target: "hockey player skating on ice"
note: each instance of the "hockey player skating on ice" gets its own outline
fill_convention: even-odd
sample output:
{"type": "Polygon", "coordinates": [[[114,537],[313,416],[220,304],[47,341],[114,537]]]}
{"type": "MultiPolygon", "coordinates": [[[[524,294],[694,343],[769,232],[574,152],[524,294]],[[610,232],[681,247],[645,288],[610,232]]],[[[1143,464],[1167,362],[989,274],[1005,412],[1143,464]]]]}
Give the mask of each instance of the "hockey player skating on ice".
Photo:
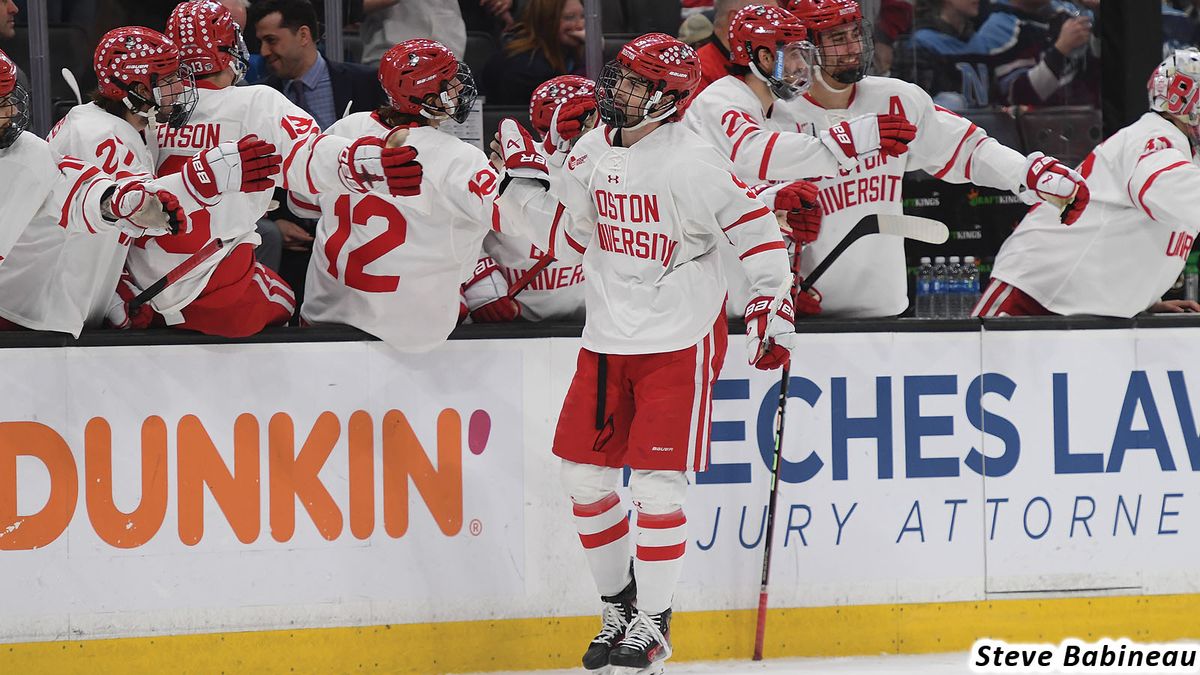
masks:
{"type": "MultiPolygon", "coordinates": [[[[881,156],[903,155],[917,130],[902,115],[865,113],[812,135],[801,131],[781,112],[782,103],[803,95],[811,85],[813,53],[804,25],[784,9],[753,4],[738,11],[729,23],[730,60],[735,71],[706,88],[694,101],[684,122],[729,158],[739,179],[751,184],[774,180],[775,186],[757,186],[765,203],[788,214],[786,234],[797,248],[809,244],[817,238],[822,216],[815,185],[803,179],[830,176],[855,169],[864,161],[877,162],[881,156]]],[[[735,273],[737,259],[725,252],[726,272],[729,278],[731,304],[745,301],[750,293],[742,276],[735,273]]],[[[816,294],[795,297],[799,314],[811,315],[822,311],[816,294]]]]}
{"type": "Polygon", "coordinates": [[[327,135],[371,139],[378,144],[393,134],[407,134],[406,146],[418,150],[424,167],[420,195],[405,197],[330,193],[307,197],[320,206],[311,216],[320,216],[301,314],[306,323],[338,323],[359,327],[402,351],[426,351],[442,343],[458,323],[460,285],[473,274],[485,234],[502,226],[493,202],[500,182],[483,151],[437,128],[445,120],[464,121],[477,94],[470,70],[446,47],[435,41],[418,39],[403,42],[390,49],[380,62],[379,78],[390,103],[375,112],[352,114],[329,127],[327,135]]]}
{"type": "MultiPolygon", "coordinates": [[[[582,318],[584,303],[583,272],[579,254],[568,247],[556,251],[553,261],[545,260],[546,254],[524,237],[492,231],[484,240],[484,253],[476,272],[464,287],[465,298],[475,322],[511,321],[519,316],[533,321],[582,318]]],[[[530,118],[533,130],[542,140],[537,149],[547,158],[549,171],[553,177],[561,172],[569,151],[577,140],[596,124],[595,84],[586,78],[575,75],[562,75],[549,80],[536,88],[530,101],[530,118]]]]}
{"type": "Polygon", "coordinates": [[[1195,154],[1200,138],[1200,51],[1190,49],[1173,52],[1155,70],[1147,82],[1150,111],[1100,144],[1085,158],[1079,169],[1091,190],[1091,200],[1070,228],[1059,222],[1055,209],[1045,205],[1033,207],[998,252],[990,283],[973,311],[977,317],[1088,314],[1129,317],[1143,311],[1200,311],[1195,301],[1161,301],[1161,295],[1171,287],[1184,265],[1198,231],[1200,169],[1195,154]]]}
{"type": "Polygon", "coordinates": [[[18,81],[16,65],[0,50],[0,201],[6,207],[0,215],[0,267],[17,240],[27,229],[52,235],[64,230],[82,235],[123,232],[130,236],[165,234],[183,218],[176,199],[169,192],[154,190],[135,180],[113,181],[95,167],[71,157],[63,157],[52,151],[46,141],[26,131],[30,118],[29,96],[18,81]]]}
{"type": "Polygon", "coordinates": [[[708,463],[712,384],[719,374],[726,349],[725,284],[718,248],[733,246],[756,295],[746,308],[749,360],[761,369],[783,366],[795,336],[790,301],[791,276],[785,248],[773,213],[730,174],[728,162],[678,121],[699,81],[699,64],[693,49],[664,34],[647,34],[627,43],[602,72],[596,95],[602,124],[579,139],[548,194],[545,163],[532,138],[513,120],[502,121],[500,139],[506,173],[504,194],[498,201],[505,216],[539,223],[557,247],[568,246],[583,254],[587,316],[576,370],[558,421],[552,452],[562,459],[561,476],[588,564],[603,602],[602,627],[582,657],[585,668],[658,669],[671,652],[671,602],[686,550],[685,471],[703,471],[708,463]],[[630,484],[636,515],[633,533],[617,491],[624,465],[632,469],[630,484]],[[561,201],[565,217],[553,219],[561,201]]]}
{"type": "MultiPolygon", "coordinates": [[[[1078,173],[1039,152],[1024,157],[987,136],[985,132],[967,120],[933,104],[928,94],[917,86],[890,78],[864,76],[871,61],[871,38],[864,32],[861,12],[855,0],[791,0],[784,5],[805,25],[816,52],[813,82],[807,93],[781,104],[780,114],[792,117],[797,129],[818,135],[845,120],[868,114],[888,113],[904,117],[916,127],[916,135],[901,158],[882,154],[867,158],[856,167],[817,181],[823,214],[821,231],[816,241],[805,247],[801,257],[801,276],[810,272],[863,216],[873,213],[902,214],[902,183],[904,172],[922,169],[945,182],[967,182],[1011,191],[1029,205],[1049,199],[1062,203],[1074,199],[1062,214],[1064,223],[1073,223],[1087,202],[1087,189],[1078,173]]],[[[903,313],[908,303],[903,239],[895,237],[869,237],[851,247],[816,285],[822,297],[823,316],[884,317],[903,313]]]]}
{"type": "MultiPolygon", "coordinates": [[[[176,196],[187,213],[206,203],[216,203],[223,192],[254,188],[259,178],[278,171],[278,161],[269,145],[251,139],[212,150],[180,175],[155,180],[151,153],[141,133],[153,124],[183,125],[196,99],[190,74],[180,65],[178,48],[162,34],[143,27],[123,27],[106,33],[97,47],[93,63],[100,86],[93,102],[73,108],[51,133],[49,144],[56,153],[89,159],[109,178],[143,180],[176,196]]],[[[121,231],[82,235],[64,230],[57,232],[27,230],[13,247],[6,265],[0,266],[0,317],[26,328],[67,332],[77,335],[83,326],[98,326],[106,317],[112,325],[125,326],[135,323],[127,316],[117,287],[133,237],[121,231]]],[[[131,291],[122,281],[122,294],[131,291]]]]}

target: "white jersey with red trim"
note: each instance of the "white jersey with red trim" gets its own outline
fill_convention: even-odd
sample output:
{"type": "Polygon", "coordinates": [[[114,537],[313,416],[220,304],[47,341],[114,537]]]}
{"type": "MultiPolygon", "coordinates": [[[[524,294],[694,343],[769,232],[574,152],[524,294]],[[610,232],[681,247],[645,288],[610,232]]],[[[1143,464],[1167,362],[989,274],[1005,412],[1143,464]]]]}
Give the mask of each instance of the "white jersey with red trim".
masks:
{"type": "MultiPolygon", "coordinates": [[[[521,317],[533,321],[581,319],[584,312],[584,274],[581,256],[569,247],[555,252],[554,260],[537,272],[515,298],[521,309],[521,317]]],[[[525,237],[498,232],[491,232],[484,238],[483,251],[496,262],[510,289],[530,275],[536,268],[546,254],[525,237]]]]}
{"type": "MultiPolygon", "coordinates": [[[[900,157],[865,156],[856,169],[816,180],[824,213],[819,239],[803,248],[800,268],[802,277],[816,267],[853,226],[867,214],[903,214],[901,189],[904,172],[920,169],[950,183],[969,183],[1017,192],[1024,176],[1024,156],[987,136],[984,130],[958,115],[934,104],[926,92],[912,84],[889,78],[868,77],[858,83],[846,110],[825,110],[807,95],[788,102],[776,102],[776,119],[792,118],[793,128],[814,135],[842,121],[866,114],[901,114],[917,127],[916,137],[909,144],[909,151],[900,157]]],[[[901,237],[875,236],[863,239],[849,248],[815,285],[822,295],[823,315],[849,317],[882,317],[900,314],[908,305],[904,245],[901,237]]],[[[812,174],[798,173],[792,179],[810,178],[812,174]]]]}
{"type": "MultiPolygon", "coordinates": [[[[83,294],[67,292],[91,280],[75,278],[76,269],[48,281],[35,268],[48,262],[47,256],[38,253],[60,251],[64,242],[89,237],[115,237],[114,224],[104,220],[100,209],[104,193],[117,185],[94,167],[71,157],[60,157],[45,140],[24,132],[10,148],[0,151],[0,202],[6,206],[0,213],[0,316],[28,328],[72,333],[77,337],[91,307],[78,303],[83,294]]],[[[108,309],[104,303],[98,303],[99,310],[108,309]]]]}
{"type": "Polygon", "coordinates": [[[1089,314],[1130,317],[1156,303],[1178,278],[1199,228],[1200,199],[1195,188],[1200,182],[1200,170],[1186,134],[1155,112],[1149,112],[1099,145],[1079,167],[1090,189],[1090,201],[1080,217],[1069,226],[1063,225],[1056,210],[1047,205],[1035,205],[1005,242],[997,256],[991,276],[1019,288],[1049,310],[1059,314],[1089,314]]]}
{"type": "MultiPolygon", "coordinates": [[[[110,227],[100,227],[99,211],[84,218],[83,213],[68,218],[67,227],[29,227],[19,238],[0,269],[0,316],[28,328],[72,333],[77,336],[83,326],[98,327],[112,303],[131,240],[128,236],[110,227]]],[[[73,156],[95,165],[98,170],[93,177],[149,178],[150,155],[138,132],[125,121],[106,112],[93,103],[74,107],[55,128],[48,145],[56,156],[73,156]]],[[[83,162],[74,162],[72,171],[83,170],[83,162]]],[[[178,186],[164,186],[174,192],[178,186]]]]}
{"type": "MultiPolygon", "coordinates": [[[[301,317],[309,323],[339,323],[358,327],[405,351],[426,351],[443,342],[458,322],[459,287],[474,271],[485,233],[501,226],[493,203],[499,180],[484,154],[473,146],[435,128],[421,127],[412,129],[405,144],[417,149],[423,172],[421,194],[414,197],[396,197],[372,194],[327,193],[297,197],[317,204],[321,213],[306,281],[301,317]]],[[[326,134],[355,138],[366,136],[385,137],[389,131],[372,113],[356,113],[329,127],[326,134]]]]}
{"type": "MultiPolygon", "coordinates": [[[[289,188],[289,181],[297,181],[305,191],[319,191],[308,168],[322,167],[326,190],[336,178],[336,155],[346,144],[340,139],[323,139],[313,118],[275,89],[259,85],[217,88],[205,81],[198,82],[198,101],[186,125],[178,129],[158,125],[154,150],[156,176],[164,177],[177,174],[190,158],[223,142],[236,142],[250,133],[273,145],[286,163],[276,185],[289,188]],[[323,153],[323,162],[308,162],[314,151],[323,153]]],[[[144,288],[163,276],[216,237],[226,241],[226,245],[184,277],[167,288],[151,302],[170,324],[182,321],[181,310],[201,293],[221,261],[240,243],[260,244],[255,224],[268,210],[274,191],[266,190],[252,193],[232,192],[222,195],[218,204],[188,211],[189,229],[179,235],[142,238],[130,252],[127,265],[136,283],[144,288]]]]}
{"type": "Polygon", "coordinates": [[[726,282],[717,251],[732,244],[757,295],[774,296],[792,283],[785,248],[774,216],[731,172],[729,163],[713,148],[681,123],[666,123],[628,148],[612,146],[612,129],[602,126],[585,134],[574,147],[561,174],[553,177],[549,194],[531,181],[514,181],[498,202],[506,217],[537,233],[533,241],[553,241],[553,251],[566,245],[583,254],[587,316],[582,345],[591,351],[613,354],[644,354],[674,351],[695,345],[710,332],[726,296],[726,282]]]}

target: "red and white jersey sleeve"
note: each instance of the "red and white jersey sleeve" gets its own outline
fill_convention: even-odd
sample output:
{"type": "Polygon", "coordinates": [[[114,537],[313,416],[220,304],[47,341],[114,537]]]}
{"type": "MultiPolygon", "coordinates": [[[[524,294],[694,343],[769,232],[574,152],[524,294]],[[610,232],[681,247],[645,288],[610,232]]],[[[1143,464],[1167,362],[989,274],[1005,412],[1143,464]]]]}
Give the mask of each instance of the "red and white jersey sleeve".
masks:
{"type": "MultiPolygon", "coordinates": [[[[727,162],[683,124],[669,123],[657,128],[628,149],[611,145],[612,130],[603,126],[584,135],[573,149],[561,177],[552,182],[553,197],[565,206],[564,217],[556,221],[566,245],[582,247],[587,317],[582,344],[592,351],[614,354],[642,354],[668,352],[693,346],[708,333],[725,300],[725,280],[717,251],[732,244],[745,261],[756,288],[769,288],[772,294],[789,278],[783,243],[771,212],[734,180],[727,162]]],[[[511,205],[506,191],[503,206],[534,206],[544,220],[548,210],[531,199],[516,199],[511,205]]]]}
{"type": "MultiPolygon", "coordinates": [[[[485,155],[473,146],[431,127],[413,128],[406,143],[418,150],[424,173],[421,195],[411,197],[325,192],[314,196],[321,213],[308,272],[302,318],[311,323],[340,323],[358,327],[405,351],[426,351],[442,343],[458,322],[459,288],[474,269],[485,233],[501,227],[494,203],[498,180],[485,155]]],[[[326,134],[343,138],[384,137],[390,130],[367,112],[340,119],[326,134]]]]}
{"type": "Polygon", "coordinates": [[[34,219],[19,236],[0,267],[0,317],[31,329],[67,332],[77,336],[84,326],[99,327],[111,303],[129,248],[130,238],[105,224],[98,211],[107,178],[134,179],[150,178],[150,156],[139,134],[128,123],[91,104],[75,106],[55,128],[48,145],[54,159],[52,165],[43,153],[35,165],[40,176],[52,166],[56,169],[42,189],[51,206],[43,218],[34,219]],[[59,160],[67,155],[83,161],[59,160]]]}
{"type": "MultiPolygon", "coordinates": [[[[919,131],[902,157],[882,157],[877,153],[864,156],[855,169],[815,180],[824,214],[818,240],[802,248],[800,274],[807,275],[864,216],[871,214],[903,214],[902,185],[905,172],[922,168],[944,181],[969,182],[1012,190],[1023,173],[1023,156],[995,142],[966,119],[935,107],[927,94],[914,85],[890,78],[868,77],[857,84],[846,110],[826,110],[806,94],[792,101],[776,103],[776,119],[791,119],[792,128],[816,134],[842,121],[868,114],[900,114],[914,123],[919,131]]],[[[894,237],[867,237],[848,249],[815,285],[822,295],[822,315],[837,317],[883,317],[901,314],[908,303],[904,240],[894,237]]]]}
{"type": "Polygon", "coordinates": [[[1200,170],[1185,134],[1157,113],[1149,112],[1099,145],[1079,167],[1090,189],[1090,202],[1079,218],[1069,226],[1061,224],[1057,211],[1044,203],[1033,207],[1001,248],[991,275],[1025,292],[1049,310],[1059,314],[1092,314],[1130,318],[1159,300],[1179,276],[1200,227],[1200,196],[1194,188],[1200,181],[1200,170]]]}
{"type": "Polygon", "coordinates": [[[795,180],[837,174],[840,169],[838,159],[815,135],[798,129],[786,119],[781,121],[763,114],[761,102],[747,85],[737,76],[727,76],[706,87],[690,105],[683,121],[686,126],[714,147],[733,164],[734,173],[745,182],[752,183],[768,180],[795,180]]]}

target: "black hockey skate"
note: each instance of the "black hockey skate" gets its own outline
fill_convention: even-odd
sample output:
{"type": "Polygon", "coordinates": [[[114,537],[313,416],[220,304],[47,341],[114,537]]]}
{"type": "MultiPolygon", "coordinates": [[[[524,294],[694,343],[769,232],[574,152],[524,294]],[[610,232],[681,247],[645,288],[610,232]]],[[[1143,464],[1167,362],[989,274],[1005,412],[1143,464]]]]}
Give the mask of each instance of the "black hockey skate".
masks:
{"type": "Polygon", "coordinates": [[[671,610],[667,609],[662,613],[650,615],[639,611],[627,627],[625,635],[612,650],[609,656],[609,662],[616,673],[662,673],[663,663],[672,653],[670,642],[670,628],[671,610]]]}
{"type": "Polygon", "coordinates": [[[590,671],[598,671],[607,673],[610,653],[614,646],[621,640],[636,612],[634,605],[636,597],[636,581],[631,579],[630,583],[619,593],[613,596],[602,596],[601,600],[605,603],[602,613],[602,628],[591,642],[582,660],[584,667],[590,671]]]}

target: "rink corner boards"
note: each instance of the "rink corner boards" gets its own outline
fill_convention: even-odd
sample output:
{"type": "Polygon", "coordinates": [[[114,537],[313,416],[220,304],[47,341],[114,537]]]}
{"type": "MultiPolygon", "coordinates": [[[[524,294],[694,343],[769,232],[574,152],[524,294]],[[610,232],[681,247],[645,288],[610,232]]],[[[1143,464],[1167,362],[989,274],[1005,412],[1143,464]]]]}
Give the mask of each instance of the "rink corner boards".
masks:
{"type": "MultiPolygon", "coordinates": [[[[596,627],[597,617],[587,616],[261,631],[27,643],[0,645],[0,673],[455,673],[481,671],[516,671],[574,667],[596,627]]],[[[929,653],[968,650],[976,639],[983,636],[1015,642],[1057,642],[1069,636],[1091,641],[1106,637],[1162,642],[1199,637],[1200,594],[987,600],[961,602],[771,609],[767,626],[767,658],[929,653]]],[[[675,659],[708,661],[751,657],[756,613],[752,610],[679,612],[674,623],[675,659]]]]}

